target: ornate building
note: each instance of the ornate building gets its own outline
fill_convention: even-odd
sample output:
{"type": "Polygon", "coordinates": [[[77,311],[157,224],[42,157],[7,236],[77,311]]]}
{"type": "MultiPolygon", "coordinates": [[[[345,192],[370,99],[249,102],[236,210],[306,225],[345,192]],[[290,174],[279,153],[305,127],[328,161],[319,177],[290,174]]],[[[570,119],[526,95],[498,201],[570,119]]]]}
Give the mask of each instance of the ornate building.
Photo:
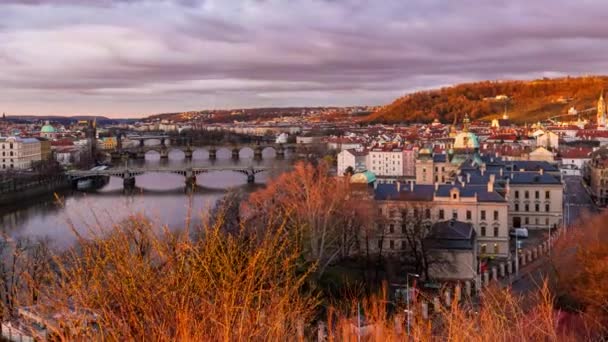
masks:
{"type": "Polygon", "coordinates": [[[603,90],[598,100],[597,105],[597,123],[598,129],[605,129],[607,125],[607,112],[606,103],[603,96],[603,90]]]}

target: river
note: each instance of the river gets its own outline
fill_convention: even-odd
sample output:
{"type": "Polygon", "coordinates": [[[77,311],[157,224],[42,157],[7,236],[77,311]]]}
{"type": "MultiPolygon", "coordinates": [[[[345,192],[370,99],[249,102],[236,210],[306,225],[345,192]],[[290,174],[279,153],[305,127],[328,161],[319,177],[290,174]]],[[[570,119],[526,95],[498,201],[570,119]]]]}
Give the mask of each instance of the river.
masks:
{"type": "Polygon", "coordinates": [[[92,192],[66,191],[60,194],[60,202],[50,196],[35,199],[31,201],[0,212],[0,222],[3,232],[14,238],[27,237],[34,238],[49,238],[53,246],[62,249],[72,245],[76,238],[73,229],[84,235],[91,229],[96,230],[99,225],[106,226],[119,222],[130,215],[141,214],[151,219],[155,224],[167,226],[171,228],[183,228],[191,207],[193,222],[200,222],[201,217],[230,189],[236,189],[249,193],[263,187],[266,182],[279,174],[290,165],[290,156],[287,152],[284,160],[276,159],[274,149],[264,149],[262,161],[254,160],[252,149],[241,149],[239,160],[233,160],[230,150],[222,148],[217,151],[217,158],[214,162],[208,159],[208,153],[204,150],[195,150],[191,163],[186,161],[182,151],[174,150],[169,153],[169,160],[162,161],[156,152],[147,152],[145,161],[129,161],[133,164],[144,163],[151,166],[167,164],[173,166],[189,164],[193,166],[250,166],[254,165],[271,167],[274,169],[257,174],[255,184],[247,184],[246,175],[230,171],[204,173],[197,176],[197,183],[200,187],[194,194],[186,194],[184,177],[176,174],[147,173],[136,177],[137,190],[132,194],[124,194],[123,189],[123,179],[111,177],[109,183],[99,190],[92,192]]]}

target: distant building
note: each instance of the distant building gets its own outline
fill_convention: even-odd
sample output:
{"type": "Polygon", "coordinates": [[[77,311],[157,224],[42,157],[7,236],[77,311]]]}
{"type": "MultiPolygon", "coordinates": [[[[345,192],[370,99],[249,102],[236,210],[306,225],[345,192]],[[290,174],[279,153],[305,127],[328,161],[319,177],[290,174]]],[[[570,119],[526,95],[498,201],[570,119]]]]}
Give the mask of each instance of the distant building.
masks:
{"type": "Polygon", "coordinates": [[[359,171],[366,170],[367,168],[368,151],[364,150],[348,149],[340,152],[337,156],[337,175],[343,175],[350,167],[354,172],[359,171]]]}
{"type": "Polygon", "coordinates": [[[415,156],[415,151],[410,148],[406,148],[389,144],[385,144],[387,145],[375,147],[370,149],[367,164],[368,169],[378,176],[399,177],[415,177],[415,165],[416,161],[415,156]]]}
{"type": "Polygon", "coordinates": [[[598,100],[597,105],[597,114],[596,121],[598,129],[605,129],[607,125],[607,110],[606,103],[604,99],[604,95],[603,91],[602,91],[598,100]]]}
{"type": "Polygon", "coordinates": [[[31,167],[33,163],[42,160],[41,144],[39,140],[31,138],[7,137],[9,138],[0,139],[0,170],[15,169],[26,169],[31,167]]]}
{"type": "Polygon", "coordinates": [[[57,137],[57,130],[48,122],[50,121],[46,121],[45,125],[43,125],[40,131],[40,136],[47,139],[56,139],[57,137]]]}
{"type": "Polygon", "coordinates": [[[604,206],[608,204],[608,149],[602,148],[592,153],[591,160],[588,167],[589,187],[591,191],[592,197],[598,205],[604,206]]]}

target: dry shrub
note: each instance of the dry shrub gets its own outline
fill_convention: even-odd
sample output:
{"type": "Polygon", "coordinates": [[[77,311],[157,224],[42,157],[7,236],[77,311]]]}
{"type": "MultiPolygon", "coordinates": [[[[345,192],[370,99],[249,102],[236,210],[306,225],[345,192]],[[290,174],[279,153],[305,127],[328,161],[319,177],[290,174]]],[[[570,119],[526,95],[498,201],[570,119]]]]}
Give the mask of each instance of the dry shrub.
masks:
{"type": "Polygon", "coordinates": [[[221,222],[203,228],[199,239],[195,240],[184,234],[160,230],[142,217],[136,216],[113,228],[110,233],[100,233],[88,240],[80,240],[77,246],[61,257],[59,274],[53,286],[46,289],[41,314],[53,315],[61,324],[53,327],[54,332],[60,339],[97,338],[112,340],[199,340],[277,340],[289,336],[296,337],[302,330],[302,322],[309,322],[317,304],[316,297],[302,294],[308,273],[299,269],[299,250],[287,239],[275,230],[269,230],[259,236],[243,228],[240,232],[229,234],[223,233],[221,222]]]}
{"type": "MultiPolygon", "coordinates": [[[[420,314],[420,303],[413,303],[411,307],[413,311],[409,338],[414,341],[447,341],[462,342],[477,341],[481,342],[492,341],[578,341],[589,337],[582,331],[564,331],[559,328],[558,319],[561,313],[553,308],[553,300],[546,282],[533,297],[524,299],[513,294],[509,289],[489,288],[482,293],[481,304],[466,303],[458,305],[455,301],[448,308],[444,307],[438,312],[431,314],[431,319],[425,321],[420,314]]],[[[361,336],[357,336],[357,317],[355,309],[341,315],[336,313],[330,319],[328,325],[329,340],[342,341],[407,341],[406,316],[402,308],[394,309],[392,314],[388,312],[388,301],[385,293],[362,302],[362,315],[367,325],[361,336]]]]}

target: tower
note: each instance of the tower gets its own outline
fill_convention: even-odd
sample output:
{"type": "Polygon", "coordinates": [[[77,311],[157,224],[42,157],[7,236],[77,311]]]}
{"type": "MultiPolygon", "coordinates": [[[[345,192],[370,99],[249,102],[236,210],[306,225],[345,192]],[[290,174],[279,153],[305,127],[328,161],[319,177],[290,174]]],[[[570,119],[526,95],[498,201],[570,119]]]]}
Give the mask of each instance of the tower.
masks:
{"type": "Polygon", "coordinates": [[[465,114],[464,118],[463,119],[463,132],[468,132],[469,130],[470,120],[468,114],[465,114]]]}
{"type": "Polygon", "coordinates": [[[96,120],[89,120],[87,124],[87,126],[85,130],[85,133],[87,140],[89,151],[89,156],[92,158],[93,162],[96,154],[97,135],[96,126],[96,120]]]}
{"type": "Polygon", "coordinates": [[[603,96],[603,91],[602,91],[598,100],[597,105],[597,124],[598,128],[605,128],[606,126],[607,117],[606,108],[606,103],[603,96]]]}

